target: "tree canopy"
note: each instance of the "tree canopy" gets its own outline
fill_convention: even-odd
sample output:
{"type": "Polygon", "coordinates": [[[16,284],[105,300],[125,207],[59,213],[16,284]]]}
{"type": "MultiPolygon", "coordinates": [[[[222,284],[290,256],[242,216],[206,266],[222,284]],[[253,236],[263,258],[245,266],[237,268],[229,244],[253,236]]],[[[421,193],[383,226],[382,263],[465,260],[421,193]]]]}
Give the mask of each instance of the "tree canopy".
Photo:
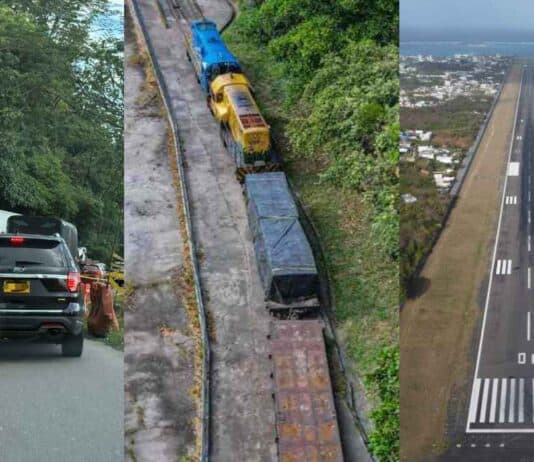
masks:
{"type": "Polygon", "coordinates": [[[87,246],[93,257],[108,261],[112,251],[121,252],[122,238],[122,112],[122,42],[111,37],[94,38],[90,29],[96,17],[106,12],[106,2],[102,0],[19,0],[15,2],[0,1],[0,136],[0,208],[33,214],[57,216],[74,222],[79,230],[81,243],[87,246]]]}

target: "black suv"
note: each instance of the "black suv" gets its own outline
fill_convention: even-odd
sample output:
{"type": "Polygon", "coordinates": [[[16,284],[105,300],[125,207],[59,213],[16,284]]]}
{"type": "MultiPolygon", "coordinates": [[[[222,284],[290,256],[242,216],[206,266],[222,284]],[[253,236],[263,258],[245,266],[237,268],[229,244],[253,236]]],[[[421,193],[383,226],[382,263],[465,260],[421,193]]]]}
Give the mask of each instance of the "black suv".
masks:
{"type": "Polygon", "coordinates": [[[49,236],[22,234],[0,234],[0,341],[16,339],[61,344],[63,356],[81,356],[83,348],[83,325],[85,310],[79,270],[63,238],[58,235],[49,236]]]}

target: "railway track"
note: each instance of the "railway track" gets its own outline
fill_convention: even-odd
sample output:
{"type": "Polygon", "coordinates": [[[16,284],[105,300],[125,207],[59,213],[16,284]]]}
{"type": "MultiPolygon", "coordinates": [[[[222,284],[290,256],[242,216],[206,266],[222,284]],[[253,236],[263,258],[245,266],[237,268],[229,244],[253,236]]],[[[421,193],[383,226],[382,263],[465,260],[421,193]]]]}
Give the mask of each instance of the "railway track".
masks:
{"type": "Polygon", "coordinates": [[[200,20],[204,18],[203,12],[198,4],[195,0],[168,0],[170,3],[178,19],[182,19],[186,21],[200,20]]]}
{"type": "MultiPolygon", "coordinates": [[[[267,340],[269,317],[262,308],[263,297],[259,286],[252,243],[247,236],[248,225],[240,186],[235,180],[233,162],[225,155],[216,124],[205,107],[205,102],[188,62],[183,59],[185,48],[184,26],[187,21],[202,18],[202,13],[197,3],[185,0],[171,4],[178,24],[173,27],[164,24],[157,6],[152,0],[129,0],[139,20],[178,151],[178,163],[182,186],[182,206],[186,210],[193,260],[195,264],[197,299],[200,305],[199,318],[204,327],[203,386],[201,397],[203,408],[199,426],[201,445],[201,461],[256,460],[263,462],[275,462],[276,454],[273,432],[274,412],[271,400],[267,340]],[[204,304],[212,313],[218,341],[211,345],[207,334],[204,304]],[[204,254],[203,263],[197,261],[196,246],[201,246],[204,254]]],[[[225,0],[209,0],[214,7],[211,16],[221,28],[232,22],[234,13],[225,0]]]]}
{"type": "MultiPolygon", "coordinates": [[[[219,144],[217,126],[205,108],[204,97],[195,81],[194,88],[188,85],[193,79],[189,63],[179,60],[182,52],[176,35],[185,35],[185,27],[189,21],[205,18],[196,0],[160,0],[168,2],[178,22],[153,47],[150,26],[143,25],[143,30],[177,147],[181,151],[178,161],[183,191],[183,204],[189,223],[192,258],[195,263],[196,285],[200,307],[199,316],[204,327],[203,413],[202,420],[202,462],[234,460],[257,460],[263,462],[273,462],[277,459],[273,434],[275,420],[271,397],[272,389],[270,374],[269,348],[267,340],[272,319],[266,311],[262,293],[257,281],[253,246],[247,237],[248,227],[241,190],[232,173],[232,178],[227,177],[229,157],[218,151],[219,144]],[[205,260],[225,275],[223,287],[204,266],[197,263],[195,246],[197,241],[203,247],[205,260]],[[210,347],[202,294],[209,294],[205,303],[212,312],[217,330],[217,342],[210,347]],[[221,232],[207,241],[205,229],[220,228],[222,222],[231,228],[232,239],[228,239],[228,232],[221,232]],[[242,299],[223,300],[234,288],[242,299]],[[176,47],[167,47],[170,39],[175,40],[176,47]],[[182,156],[189,167],[184,170],[182,156]],[[224,294],[218,300],[214,293],[224,294]],[[208,138],[215,134],[217,141],[208,138]]],[[[231,13],[222,19],[211,10],[210,16],[217,16],[219,29],[224,29],[231,23],[235,15],[232,4],[226,0],[202,0],[216,3],[215,10],[229,4],[231,13]]],[[[152,8],[150,0],[128,0],[134,3],[137,14],[152,8]]],[[[161,24],[161,19],[153,19],[151,27],[156,37],[161,24]]]]}

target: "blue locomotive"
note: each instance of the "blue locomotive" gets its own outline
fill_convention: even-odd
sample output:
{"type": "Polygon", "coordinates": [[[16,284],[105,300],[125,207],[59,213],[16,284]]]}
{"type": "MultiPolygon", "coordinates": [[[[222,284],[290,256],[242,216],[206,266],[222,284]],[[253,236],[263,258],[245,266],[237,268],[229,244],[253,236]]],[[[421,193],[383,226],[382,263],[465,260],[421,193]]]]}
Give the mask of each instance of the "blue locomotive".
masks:
{"type": "Polygon", "coordinates": [[[190,29],[186,37],[188,58],[192,63],[198,80],[203,90],[208,94],[210,83],[218,76],[222,74],[235,73],[241,73],[241,68],[239,62],[232,53],[228,50],[221,37],[214,22],[207,20],[199,20],[190,23],[190,29]]]}

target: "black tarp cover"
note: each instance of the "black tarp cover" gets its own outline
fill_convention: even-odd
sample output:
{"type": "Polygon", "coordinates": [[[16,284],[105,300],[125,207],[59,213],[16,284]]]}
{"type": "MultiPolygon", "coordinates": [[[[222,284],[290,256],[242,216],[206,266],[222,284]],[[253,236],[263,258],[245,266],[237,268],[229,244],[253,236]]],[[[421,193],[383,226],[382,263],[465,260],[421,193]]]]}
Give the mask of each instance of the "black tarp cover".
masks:
{"type": "Polygon", "coordinates": [[[289,188],[285,174],[281,172],[250,174],[245,177],[245,187],[247,202],[247,211],[250,227],[253,237],[258,267],[266,298],[281,303],[287,304],[317,296],[317,271],[312,251],[298,217],[298,211],[289,188]]]}

